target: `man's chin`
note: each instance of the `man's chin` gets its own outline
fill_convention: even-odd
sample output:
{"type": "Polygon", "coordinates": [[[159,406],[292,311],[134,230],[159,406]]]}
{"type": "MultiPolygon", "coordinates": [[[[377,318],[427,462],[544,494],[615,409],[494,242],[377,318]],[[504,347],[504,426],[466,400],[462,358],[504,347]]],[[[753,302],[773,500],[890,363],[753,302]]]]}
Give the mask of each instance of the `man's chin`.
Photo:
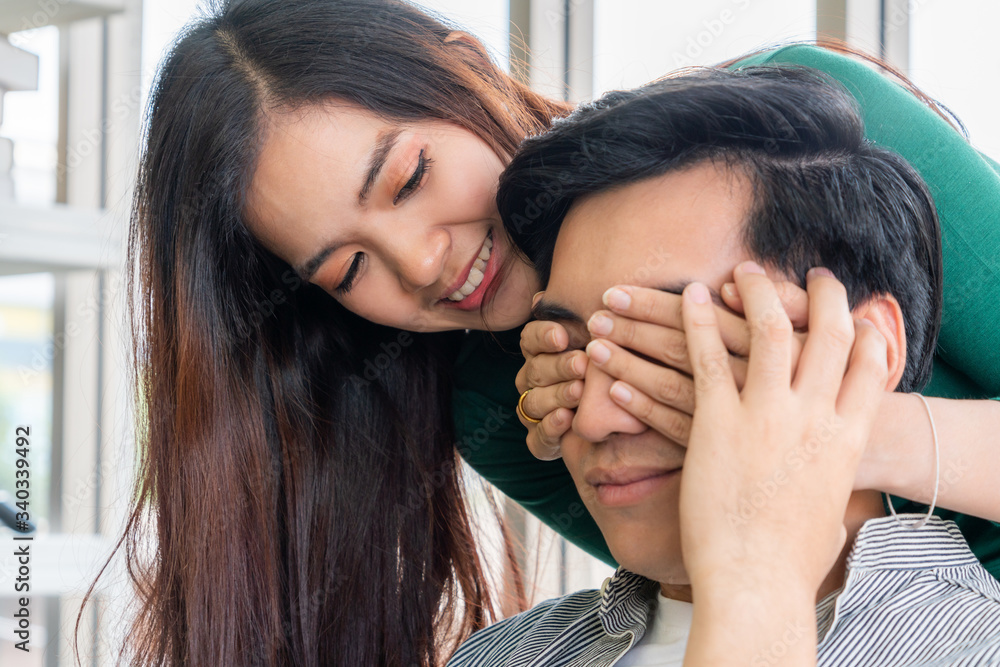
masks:
{"type": "Polygon", "coordinates": [[[618,531],[612,535],[605,534],[611,552],[617,562],[626,569],[663,584],[678,585],[688,585],[690,581],[683,563],[679,535],[673,531],[668,531],[636,528],[628,531],[618,531]]]}

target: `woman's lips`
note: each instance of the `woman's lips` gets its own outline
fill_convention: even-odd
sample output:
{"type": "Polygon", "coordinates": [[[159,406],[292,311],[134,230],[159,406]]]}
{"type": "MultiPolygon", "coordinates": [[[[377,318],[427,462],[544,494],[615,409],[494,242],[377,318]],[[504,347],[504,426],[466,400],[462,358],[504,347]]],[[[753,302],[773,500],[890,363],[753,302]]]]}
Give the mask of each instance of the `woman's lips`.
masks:
{"type": "Polygon", "coordinates": [[[611,471],[600,470],[589,473],[585,480],[594,488],[597,501],[604,506],[616,507],[636,504],[655,492],[670,480],[679,478],[681,468],[670,470],[643,468],[630,468],[611,471]]]}
{"type": "MultiPolygon", "coordinates": [[[[489,259],[483,270],[484,276],[479,286],[462,300],[457,302],[451,301],[446,298],[439,302],[446,307],[469,311],[479,309],[482,305],[486,291],[498,272],[499,264],[498,257],[501,253],[499,240],[497,234],[493,234],[493,242],[489,259]]],[[[475,261],[474,257],[469,266],[470,271],[475,261]]],[[[467,279],[469,271],[464,272],[467,279]]]]}
{"type": "Polygon", "coordinates": [[[478,256],[478,252],[477,255],[470,260],[454,283],[448,287],[443,295],[439,297],[439,301],[443,301],[448,300],[448,296],[452,294],[464,285],[468,278],[478,256]]]}

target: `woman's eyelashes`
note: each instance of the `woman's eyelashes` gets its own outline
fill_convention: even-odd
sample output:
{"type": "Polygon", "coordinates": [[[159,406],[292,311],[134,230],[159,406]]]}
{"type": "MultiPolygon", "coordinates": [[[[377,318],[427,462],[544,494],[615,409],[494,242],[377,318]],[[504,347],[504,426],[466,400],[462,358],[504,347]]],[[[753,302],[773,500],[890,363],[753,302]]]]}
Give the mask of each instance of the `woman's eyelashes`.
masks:
{"type": "Polygon", "coordinates": [[[349,268],[347,273],[339,286],[334,289],[335,293],[340,296],[348,295],[352,288],[362,264],[364,257],[363,253],[358,252],[353,256],[353,260],[349,268]]]}
{"type": "Polygon", "coordinates": [[[408,181],[402,187],[393,200],[393,206],[404,200],[416,191],[422,182],[424,176],[434,161],[424,157],[424,149],[421,149],[418,158],[418,163],[415,170],[408,181]]]}
{"type": "MultiPolygon", "coordinates": [[[[397,204],[413,194],[420,186],[433,161],[432,159],[424,157],[424,149],[421,149],[418,158],[418,163],[411,177],[402,187],[393,200],[393,205],[397,204]]],[[[339,297],[349,294],[358,275],[364,259],[364,253],[356,253],[346,275],[339,285],[333,290],[339,297]]]]}

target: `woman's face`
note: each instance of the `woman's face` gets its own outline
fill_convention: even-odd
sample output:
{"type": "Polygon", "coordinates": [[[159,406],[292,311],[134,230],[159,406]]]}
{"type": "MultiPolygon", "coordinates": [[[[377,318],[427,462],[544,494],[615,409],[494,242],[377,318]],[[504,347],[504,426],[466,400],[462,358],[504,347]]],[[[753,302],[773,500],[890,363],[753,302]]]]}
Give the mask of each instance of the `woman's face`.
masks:
{"type": "Polygon", "coordinates": [[[496,208],[495,193],[504,162],[479,136],[454,124],[431,120],[397,126],[353,104],[335,103],[269,116],[265,142],[249,190],[246,217],[252,233],[270,250],[294,267],[302,278],[320,286],[351,311],[371,321],[411,331],[435,331],[484,327],[480,311],[486,291],[497,278],[501,260],[512,259],[512,270],[496,292],[486,312],[489,329],[510,329],[528,320],[532,294],[540,288],[534,271],[511,252],[496,208]]]}

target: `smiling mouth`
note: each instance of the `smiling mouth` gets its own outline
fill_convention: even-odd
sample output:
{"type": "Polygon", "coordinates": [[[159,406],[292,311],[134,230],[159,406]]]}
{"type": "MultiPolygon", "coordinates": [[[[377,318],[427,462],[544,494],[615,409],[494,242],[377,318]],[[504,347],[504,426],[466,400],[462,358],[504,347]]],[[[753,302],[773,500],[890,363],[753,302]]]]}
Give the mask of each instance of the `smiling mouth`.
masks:
{"type": "Polygon", "coordinates": [[[457,303],[462,301],[476,290],[482,283],[484,279],[486,267],[491,255],[493,245],[492,234],[492,230],[490,230],[487,235],[478,255],[474,261],[464,284],[447,297],[449,301],[457,303]]]}

